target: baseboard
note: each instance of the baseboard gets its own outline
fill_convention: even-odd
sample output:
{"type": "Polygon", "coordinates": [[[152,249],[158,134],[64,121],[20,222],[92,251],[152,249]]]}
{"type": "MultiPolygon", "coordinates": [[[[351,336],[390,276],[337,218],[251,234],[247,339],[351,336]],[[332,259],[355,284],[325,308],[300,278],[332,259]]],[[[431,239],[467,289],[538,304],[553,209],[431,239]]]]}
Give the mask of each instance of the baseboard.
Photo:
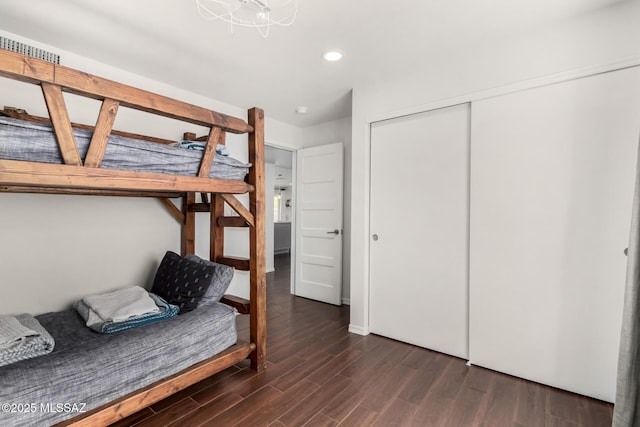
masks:
{"type": "Polygon", "coordinates": [[[350,323],[348,330],[351,334],[352,333],[365,336],[369,334],[369,333],[368,329],[358,326],[351,324],[350,323]]]}
{"type": "Polygon", "coordinates": [[[342,304],[345,305],[350,305],[350,298],[342,298],[342,304]]]}

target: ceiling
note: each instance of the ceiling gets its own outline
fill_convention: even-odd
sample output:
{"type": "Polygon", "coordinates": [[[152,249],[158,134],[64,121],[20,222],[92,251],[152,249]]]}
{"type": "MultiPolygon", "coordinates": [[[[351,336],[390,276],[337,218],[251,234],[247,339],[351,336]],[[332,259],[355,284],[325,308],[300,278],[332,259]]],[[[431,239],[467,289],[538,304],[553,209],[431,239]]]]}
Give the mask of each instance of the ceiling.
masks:
{"type": "Polygon", "coordinates": [[[349,116],[351,112],[351,89],[359,84],[387,78],[411,67],[425,67],[445,52],[462,52],[472,50],[481,43],[492,43],[615,3],[621,0],[494,0],[482,2],[475,0],[420,1],[356,0],[298,0],[297,21],[289,28],[274,27],[266,40],[253,29],[236,28],[233,35],[225,22],[203,20],[198,14],[195,0],[170,1],[142,0],[31,0],[0,2],[0,29],[179,87],[224,102],[244,108],[259,106],[272,118],[301,127],[349,116]],[[339,49],[345,53],[344,59],[336,64],[323,61],[320,54],[327,49],[339,49]],[[299,106],[308,106],[308,115],[297,115],[294,109],[299,106]]]}

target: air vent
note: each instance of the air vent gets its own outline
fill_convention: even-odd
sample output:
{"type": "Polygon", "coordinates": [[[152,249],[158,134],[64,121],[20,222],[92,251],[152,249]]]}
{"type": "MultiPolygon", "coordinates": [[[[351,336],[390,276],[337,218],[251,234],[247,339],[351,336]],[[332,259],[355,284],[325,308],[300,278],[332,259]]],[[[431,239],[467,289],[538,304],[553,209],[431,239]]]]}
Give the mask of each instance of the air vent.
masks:
{"type": "Polygon", "coordinates": [[[0,48],[18,53],[46,61],[56,64],[60,63],[59,59],[59,55],[19,42],[4,37],[0,37],[0,48]]]}

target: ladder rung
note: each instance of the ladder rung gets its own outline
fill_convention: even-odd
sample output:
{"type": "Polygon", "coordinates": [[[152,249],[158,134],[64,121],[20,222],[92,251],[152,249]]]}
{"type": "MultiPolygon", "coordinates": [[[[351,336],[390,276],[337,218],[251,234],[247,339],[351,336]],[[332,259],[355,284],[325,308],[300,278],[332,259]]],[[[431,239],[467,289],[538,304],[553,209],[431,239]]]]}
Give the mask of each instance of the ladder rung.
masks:
{"type": "Polygon", "coordinates": [[[218,226],[223,227],[248,227],[249,225],[242,217],[236,216],[229,216],[227,217],[218,217],[217,222],[218,226]]]}
{"type": "Polygon", "coordinates": [[[236,257],[228,256],[219,256],[216,258],[216,262],[222,264],[227,265],[233,267],[238,270],[245,271],[250,271],[250,264],[249,259],[245,258],[236,257]]]}
{"type": "Polygon", "coordinates": [[[236,308],[240,314],[250,314],[250,301],[246,299],[231,295],[225,295],[219,301],[225,304],[236,308]]]}
{"type": "Polygon", "coordinates": [[[209,212],[210,210],[210,204],[208,203],[190,203],[188,206],[188,211],[191,212],[209,212]]]}

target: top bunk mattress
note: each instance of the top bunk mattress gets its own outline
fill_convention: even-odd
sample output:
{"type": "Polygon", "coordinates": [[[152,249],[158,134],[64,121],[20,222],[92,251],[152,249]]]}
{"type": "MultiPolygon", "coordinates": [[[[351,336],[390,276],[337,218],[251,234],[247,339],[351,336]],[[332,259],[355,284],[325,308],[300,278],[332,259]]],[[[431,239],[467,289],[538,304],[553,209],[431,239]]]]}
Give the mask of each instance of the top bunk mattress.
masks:
{"type": "Polygon", "coordinates": [[[52,353],[0,367],[0,403],[15,405],[16,412],[0,410],[0,426],[48,426],[79,415],[79,411],[89,411],[124,395],[181,371],[196,363],[213,356],[236,343],[236,310],[221,303],[214,303],[163,321],[111,334],[99,334],[86,327],[83,320],[74,309],[36,316],[41,325],[51,334],[55,341],[55,347],[52,353]],[[68,407],[63,404],[76,405],[68,407]]]}
{"type": "MultiPolygon", "coordinates": [[[[101,166],[103,168],[191,176],[197,176],[203,152],[114,135],[110,135],[101,166]]],[[[52,127],[49,125],[0,116],[0,159],[59,164],[63,163],[52,127]]],[[[209,178],[233,180],[244,180],[251,166],[231,157],[216,154],[210,172],[209,178]]],[[[92,135],[91,131],[73,128],[74,133],[80,156],[84,162],[92,135]]]]}

